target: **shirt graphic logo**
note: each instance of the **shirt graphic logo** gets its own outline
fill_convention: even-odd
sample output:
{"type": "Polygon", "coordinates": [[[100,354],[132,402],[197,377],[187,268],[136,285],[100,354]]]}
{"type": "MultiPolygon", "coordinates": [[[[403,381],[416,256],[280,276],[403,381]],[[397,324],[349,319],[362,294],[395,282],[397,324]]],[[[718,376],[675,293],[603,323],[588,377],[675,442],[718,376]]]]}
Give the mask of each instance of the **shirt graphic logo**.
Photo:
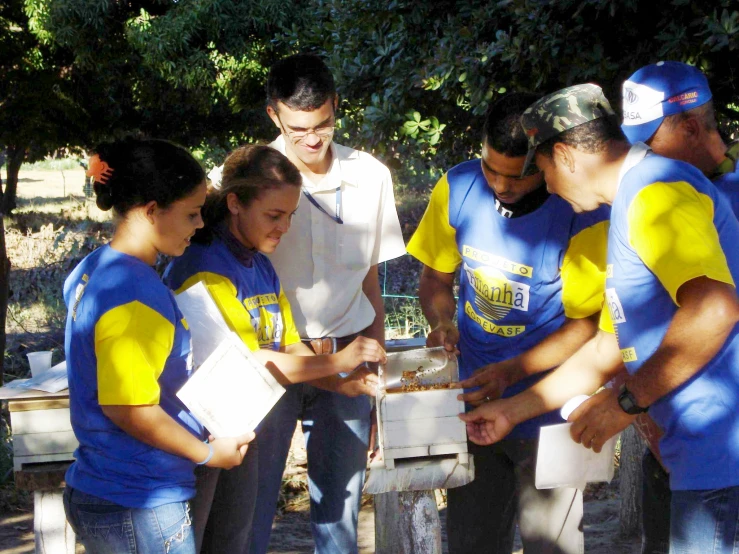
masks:
{"type": "Polygon", "coordinates": [[[523,277],[529,278],[533,278],[533,267],[528,266],[517,263],[496,255],[467,245],[463,245],[462,250],[462,256],[500,270],[523,277]]]}
{"type": "Polygon", "coordinates": [[[75,300],[72,311],[72,316],[74,322],[77,318],[77,310],[80,302],[85,291],[86,287],[89,283],[89,276],[84,273],[81,279],[83,282],[78,284],[75,290],[75,300]]]}
{"type": "Polygon", "coordinates": [[[481,266],[473,269],[465,264],[464,269],[466,277],[474,293],[474,307],[469,301],[465,303],[465,314],[487,332],[501,336],[515,336],[524,331],[525,326],[516,325],[500,326],[494,323],[506,317],[512,309],[523,311],[528,311],[530,286],[508,280],[504,274],[496,268],[488,266],[481,266]]]}
{"type": "Polygon", "coordinates": [[[277,295],[273,293],[266,294],[260,295],[245,298],[243,302],[247,310],[251,310],[256,309],[260,307],[278,303],[278,299],[277,295]]]}
{"type": "Polygon", "coordinates": [[[625,323],[626,321],[625,314],[619,298],[616,292],[615,288],[608,288],[606,291],[606,300],[609,312],[613,323],[618,324],[625,323]]]}
{"type": "Polygon", "coordinates": [[[472,270],[465,264],[465,270],[469,282],[475,292],[475,305],[481,313],[489,319],[498,320],[503,318],[513,309],[528,311],[529,293],[530,286],[508,280],[502,272],[489,266],[481,266],[472,270]]]}
{"type": "Polygon", "coordinates": [[[637,361],[637,357],[635,349],[632,347],[628,347],[630,348],[625,348],[620,350],[623,362],[625,363],[630,362],[637,361]]]}
{"type": "Polygon", "coordinates": [[[281,313],[272,313],[262,307],[259,310],[258,316],[251,318],[251,323],[257,337],[260,347],[271,346],[275,343],[279,346],[282,338],[284,328],[281,313]]]}

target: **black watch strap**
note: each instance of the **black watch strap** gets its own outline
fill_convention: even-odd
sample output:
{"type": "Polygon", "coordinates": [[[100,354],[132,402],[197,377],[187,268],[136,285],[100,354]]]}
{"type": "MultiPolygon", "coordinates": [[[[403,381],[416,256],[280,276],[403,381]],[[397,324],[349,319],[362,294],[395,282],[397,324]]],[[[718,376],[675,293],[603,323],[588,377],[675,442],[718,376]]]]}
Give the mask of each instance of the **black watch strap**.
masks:
{"type": "Polygon", "coordinates": [[[625,413],[632,415],[636,415],[647,412],[648,407],[642,407],[638,406],[634,397],[624,384],[620,388],[618,399],[618,404],[625,413]]]}

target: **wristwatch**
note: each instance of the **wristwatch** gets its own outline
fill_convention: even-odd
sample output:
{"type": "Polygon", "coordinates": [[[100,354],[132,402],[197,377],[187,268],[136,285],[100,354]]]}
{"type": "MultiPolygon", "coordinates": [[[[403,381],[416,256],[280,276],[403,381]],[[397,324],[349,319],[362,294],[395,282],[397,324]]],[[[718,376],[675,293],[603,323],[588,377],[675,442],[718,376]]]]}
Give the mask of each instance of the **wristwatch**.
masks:
{"type": "Polygon", "coordinates": [[[630,391],[626,387],[624,383],[620,388],[618,398],[618,404],[625,413],[632,415],[637,415],[648,411],[648,407],[642,407],[638,406],[636,400],[630,391]]]}

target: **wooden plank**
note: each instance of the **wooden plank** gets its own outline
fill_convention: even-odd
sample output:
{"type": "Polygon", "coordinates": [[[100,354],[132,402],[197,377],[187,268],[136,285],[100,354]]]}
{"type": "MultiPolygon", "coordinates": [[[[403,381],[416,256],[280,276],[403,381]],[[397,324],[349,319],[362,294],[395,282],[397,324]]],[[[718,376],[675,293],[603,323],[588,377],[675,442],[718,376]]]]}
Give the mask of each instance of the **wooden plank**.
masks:
{"type": "Polygon", "coordinates": [[[40,554],[75,554],[75,534],[67,522],[64,509],[61,490],[55,491],[35,491],[34,496],[34,521],[35,553],[40,554]]]}
{"type": "Polygon", "coordinates": [[[375,550],[377,554],[442,554],[441,531],[441,524],[435,499],[435,491],[413,491],[411,492],[390,492],[374,496],[375,514],[375,550]]]}
{"type": "Polygon", "coordinates": [[[46,433],[72,431],[69,408],[53,409],[12,412],[11,419],[11,425],[14,436],[35,433],[46,433]]]}
{"type": "Polygon", "coordinates": [[[420,446],[426,446],[466,442],[466,425],[456,415],[452,417],[418,420],[394,421],[384,421],[383,426],[383,448],[390,448],[420,446]]]}
{"type": "Polygon", "coordinates": [[[18,389],[6,387],[0,387],[0,400],[8,401],[38,399],[61,398],[69,398],[69,390],[67,389],[54,393],[50,393],[43,391],[32,389],[18,389]]]}
{"type": "Polygon", "coordinates": [[[14,456],[25,456],[49,454],[73,452],[78,446],[78,442],[72,430],[67,432],[45,433],[38,433],[14,436],[13,441],[14,456]]]}
{"type": "Polygon", "coordinates": [[[458,414],[464,412],[464,403],[457,400],[458,390],[446,389],[414,392],[387,394],[380,398],[380,410],[383,422],[441,418],[441,417],[454,417],[458,419],[458,414]]]}
{"type": "Polygon", "coordinates": [[[467,452],[467,442],[463,443],[458,443],[442,445],[419,446],[413,447],[405,447],[389,448],[385,447],[383,451],[383,457],[386,462],[387,467],[387,460],[394,460],[423,457],[432,456],[440,456],[454,454],[459,454],[467,452]]]}
{"type": "Polygon", "coordinates": [[[8,403],[10,412],[20,412],[42,410],[65,409],[69,409],[69,398],[58,398],[30,399],[20,399],[10,400],[8,403]]]}
{"type": "Polygon", "coordinates": [[[74,451],[65,452],[50,454],[39,454],[27,456],[18,456],[14,455],[13,461],[14,465],[14,471],[17,472],[25,470],[30,466],[36,465],[41,463],[58,462],[69,462],[74,461],[74,451]]]}
{"type": "Polygon", "coordinates": [[[417,338],[403,339],[393,339],[385,341],[385,349],[387,353],[405,351],[413,349],[424,348],[426,345],[426,337],[415,337],[417,338]]]}
{"type": "Polygon", "coordinates": [[[72,463],[68,461],[61,462],[41,463],[28,464],[22,469],[15,472],[15,485],[17,489],[30,491],[58,489],[65,486],[65,475],[67,470],[72,463]]]}

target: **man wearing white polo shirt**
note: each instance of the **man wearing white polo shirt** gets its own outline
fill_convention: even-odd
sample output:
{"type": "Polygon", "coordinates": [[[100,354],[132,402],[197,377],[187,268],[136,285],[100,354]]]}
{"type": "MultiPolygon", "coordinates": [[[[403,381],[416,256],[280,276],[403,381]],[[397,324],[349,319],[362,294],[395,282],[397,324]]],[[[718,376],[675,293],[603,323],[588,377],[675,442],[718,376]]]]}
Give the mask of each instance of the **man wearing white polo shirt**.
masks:
{"type": "MultiPolygon", "coordinates": [[[[378,276],[378,264],[406,253],[397,214],[389,170],[371,155],[332,142],[337,98],[333,77],[325,65],[317,56],[300,54],[283,59],[272,67],[267,84],[268,114],[282,134],[270,145],[286,155],[303,174],[303,194],[289,233],[283,236],[275,253],[270,256],[292,308],[295,324],[303,340],[319,354],[340,350],[359,333],[384,343],[384,312],[378,276]]],[[[370,429],[370,404],[368,396],[350,397],[343,393],[339,377],[332,392],[331,382],[321,382],[321,389],[307,384],[292,385],[266,419],[259,435],[259,487],[251,541],[251,554],[266,553],[282,475],[296,421],[301,419],[307,447],[312,529],[317,553],[357,553],[357,520],[363,486],[370,429]]]]}

